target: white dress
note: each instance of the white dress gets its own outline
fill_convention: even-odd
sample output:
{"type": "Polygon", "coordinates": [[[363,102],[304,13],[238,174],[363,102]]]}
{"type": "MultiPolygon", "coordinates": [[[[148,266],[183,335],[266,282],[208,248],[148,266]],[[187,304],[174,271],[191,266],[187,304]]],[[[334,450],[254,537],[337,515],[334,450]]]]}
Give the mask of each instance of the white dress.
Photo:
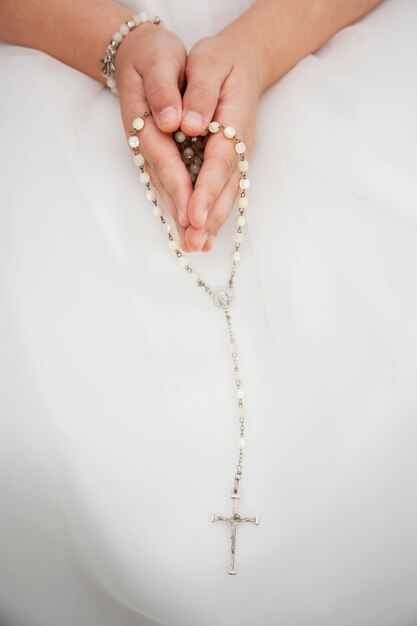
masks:
{"type": "MultiPolygon", "coordinates": [[[[237,529],[236,576],[228,576],[230,537],[225,523],[211,524],[211,514],[229,514],[238,429],[225,318],[178,265],[144,195],[121,125],[117,98],[93,80],[36,50],[0,45],[1,210],[0,225],[0,625],[7,626],[411,626],[417,624],[417,10],[415,0],[388,0],[300,63],[262,97],[251,166],[247,233],[237,276],[233,317],[247,397],[246,435],[240,513],[259,516],[260,525],[247,524],[237,529]]],[[[213,33],[249,6],[248,0],[154,1],[147,6],[133,1],[130,8],[153,10],[190,46],[201,37],[213,33]]],[[[230,217],[210,254],[193,253],[192,262],[210,284],[222,285],[229,269],[234,219],[230,217]]]]}

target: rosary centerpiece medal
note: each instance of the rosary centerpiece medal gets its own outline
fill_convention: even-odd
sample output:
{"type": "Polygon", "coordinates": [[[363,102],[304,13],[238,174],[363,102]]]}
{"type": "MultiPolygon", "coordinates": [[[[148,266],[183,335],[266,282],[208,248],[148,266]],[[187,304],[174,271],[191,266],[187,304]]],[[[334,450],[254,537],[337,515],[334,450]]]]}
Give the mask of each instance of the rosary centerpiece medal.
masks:
{"type": "Polygon", "coordinates": [[[250,522],[259,525],[259,515],[249,517],[239,515],[238,510],[243,464],[243,449],[246,445],[245,430],[245,410],[244,399],[246,394],[242,384],[241,370],[238,361],[238,350],[233,331],[230,311],[233,301],[234,280],[238,263],[241,257],[240,249],[244,236],[243,229],[246,222],[245,211],[248,205],[247,190],[250,184],[247,175],[249,164],[245,157],[246,145],[236,135],[235,129],[229,126],[225,126],[216,121],[212,121],[200,137],[188,137],[180,130],[174,133],[174,137],[191,180],[194,185],[203,162],[205,140],[209,134],[221,133],[225,138],[234,141],[234,150],[238,156],[237,165],[240,173],[239,190],[237,201],[236,231],[233,237],[234,245],[231,256],[231,268],[227,285],[214,291],[191,266],[189,261],[180,248],[179,243],[172,234],[172,225],[165,219],[165,212],[151,184],[150,176],[145,169],[145,160],[139,149],[141,140],[137,134],[144,128],[146,116],[152,115],[147,111],[140,116],[134,119],[128,142],[133,152],[133,158],[140,171],[139,179],[146,186],[146,196],[153,206],[153,213],[159,220],[168,238],[168,245],[174,252],[180,265],[185,269],[194,283],[205,291],[214,303],[225,315],[229,340],[229,347],[232,360],[234,379],[234,390],[237,404],[236,411],[239,424],[238,457],[230,496],[232,503],[231,516],[211,515],[211,522],[224,521],[230,524],[230,565],[227,574],[236,575],[235,559],[236,555],[236,534],[238,525],[242,522],[250,522]]]}

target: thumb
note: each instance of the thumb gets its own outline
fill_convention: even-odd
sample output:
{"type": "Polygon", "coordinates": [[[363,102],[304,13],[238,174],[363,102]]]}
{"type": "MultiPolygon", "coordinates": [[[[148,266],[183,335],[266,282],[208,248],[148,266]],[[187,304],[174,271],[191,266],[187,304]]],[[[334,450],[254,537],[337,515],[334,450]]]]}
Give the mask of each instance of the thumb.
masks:
{"type": "Polygon", "coordinates": [[[176,68],[172,66],[172,61],[160,59],[150,70],[144,73],[143,79],[145,95],[157,126],[163,131],[168,133],[173,132],[179,128],[182,114],[182,100],[179,85],[183,80],[183,71],[181,67],[176,68]]]}
{"type": "Polygon", "coordinates": [[[229,73],[228,65],[216,57],[208,56],[208,45],[213,45],[207,40],[201,40],[189,53],[186,69],[187,87],[183,97],[183,116],[181,128],[187,135],[194,135],[202,133],[211,121],[218,102],[220,91],[224,81],[229,73]]]}

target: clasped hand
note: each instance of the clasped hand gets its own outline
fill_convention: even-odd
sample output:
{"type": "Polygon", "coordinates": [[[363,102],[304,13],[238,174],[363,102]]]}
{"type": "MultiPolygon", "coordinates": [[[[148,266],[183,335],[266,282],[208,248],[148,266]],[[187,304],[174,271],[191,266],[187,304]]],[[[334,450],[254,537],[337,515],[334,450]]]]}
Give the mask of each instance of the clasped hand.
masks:
{"type": "Polygon", "coordinates": [[[147,109],[153,112],[141,134],[144,154],[152,182],[158,191],[166,208],[175,220],[182,249],[187,252],[211,250],[217,233],[233,207],[237,194],[239,177],[235,152],[231,143],[214,134],[207,138],[203,162],[194,188],[171,134],[179,128],[186,134],[192,136],[199,135],[213,119],[234,127],[247,146],[247,155],[250,154],[255,128],[256,112],[261,90],[257,67],[242,43],[230,33],[221,33],[198,41],[187,55],[184,45],[178,36],[149,22],[132,31],[120,47],[116,59],[116,74],[123,124],[128,135],[132,120],[147,109]]]}

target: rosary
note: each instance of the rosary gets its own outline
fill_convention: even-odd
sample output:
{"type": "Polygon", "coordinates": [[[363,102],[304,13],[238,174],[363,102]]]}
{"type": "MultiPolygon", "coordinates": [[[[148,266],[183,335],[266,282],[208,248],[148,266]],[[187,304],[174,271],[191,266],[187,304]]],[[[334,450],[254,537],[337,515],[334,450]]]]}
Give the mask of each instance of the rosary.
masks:
{"type": "MultiPolygon", "coordinates": [[[[230,517],[212,514],[211,521],[227,521],[230,525],[231,553],[231,561],[228,573],[236,576],[235,562],[237,525],[242,522],[252,522],[259,525],[259,517],[242,517],[238,512],[238,502],[240,498],[239,486],[242,475],[243,449],[246,444],[244,429],[245,411],[243,400],[245,392],[241,385],[241,374],[237,358],[237,347],[233,332],[230,312],[233,296],[234,279],[238,262],[240,258],[240,247],[244,237],[243,228],[246,222],[245,211],[248,205],[246,193],[250,183],[246,176],[249,164],[245,157],[246,146],[242,140],[237,137],[235,129],[229,126],[225,126],[213,120],[199,137],[188,137],[180,130],[174,133],[174,138],[179,148],[182,160],[187,168],[193,186],[202,164],[205,139],[209,133],[221,133],[224,137],[235,141],[234,149],[239,157],[238,164],[240,175],[239,185],[240,193],[237,203],[239,213],[236,219],[237,230],[233,237],[234,245],[231,270],[227,286],[215,291],[210,288],[192,268],[180,248],[179,243],[171,234],[172,226],[164,217],[164,210],[151,186],[149,173],[145,171],[145,159],[139,150],[140,142],[138,134],[145,126],[145,120],[151,113],[147,111],[133,120],[128,143],[134,154],[134,161],[140,170],[139,180],[146,186],[146,197],[153,205],[153,214],[160,219],[162,226],[168,237],[168,245],[174,252],[180,264],[188,273],[191,279],[208,294],[216,306],[224,312],[228,329],[230,353],[231,353],[236,388],[237,410],[240,426],[240,437],[238,443],[239,452],[231,495],[232,511],[230,517]]],[[[102,73],[106,78],[107,85],[115,95],[119,95],[114,75],[115,69],[114,61],[120,43],[136,27],[149,22],[161,25],[160,17],[143,11],[134,15],[113,34],[102,61],[102,73]]]]}
{"type": "Polygon", "coordinates": [[[155,192],[151,186],[149,174],[144,170],[145,159],[138,149],[140,145],[138,134],[144,127],[146,117],[151,114],[148,110],[140,117],[134,119],[128,142],[134,154],[134,161],[140,170],[139,180],[146,186],[146,197],[153,205],[153,214],[159,218],[163,228],[168,236],[168,245],[174,252],[181,266],[185,268],[192,280],[207,293],[217,307],[224,312],[228,330],[230,351],[232,359],[236,389],[237,411],[240,426],[239,451],[231,494],[232,512],[230,516],[212,515],[210,521],[225,521],[230,524],[231,554],[231,561],[228,573],[236,576],[235,562],[236,548],[236,533],[238,524],[242,522],[253,522],[259,524],[259,517],[242,517],[238,512],[238,503],[240,496],[239,486],[242,475],[243,449],[246,444],[244,429],[245,411],[244,402],[245,392],[241,384],[241,374],[237,358],[237,347],[233,333],[230,310],[232,304],[234,280],[237,264],[240,259],[240,247],[244,237],[243,228],[246,222],[245,211],[248,205],[246,191],[249,187],[249,181],[246,176],[249,164],[245,157],[246,145],[236,135],[235,128],[227,127],[213,120],[200,137],[188,137],[181,131],[174,132],[174,138],[178,145],[184,163],[194,184],[202,162],[205,137],[210,133],[222,133],[224,137],[235,140],[234,150],[239,157],[238,164],[240,172],[239,188],[240,194],[237,202],[239,213],[236,219],[237,230],[233,237],[234,247],[232,254],[232,265],[227,287],[214,291],[202,280],[197,272],[193,270],[180,248],[179,243],[171,234],[172,226],[164,217],[164,209],[156,198],[155,192]]]}

